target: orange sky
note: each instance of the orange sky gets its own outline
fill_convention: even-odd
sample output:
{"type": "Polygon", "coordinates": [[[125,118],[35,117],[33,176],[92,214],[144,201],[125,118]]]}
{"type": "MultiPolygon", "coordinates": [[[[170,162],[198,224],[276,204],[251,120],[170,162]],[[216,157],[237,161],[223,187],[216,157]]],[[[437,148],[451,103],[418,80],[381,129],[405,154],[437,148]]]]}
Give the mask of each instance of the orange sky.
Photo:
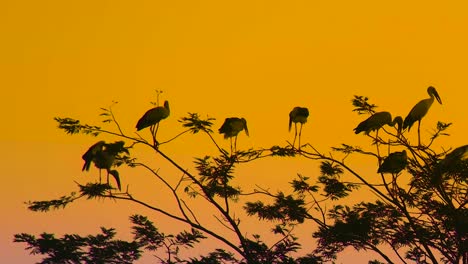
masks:
{"type": "MultiPolygon", "coordinates": [[[[0,259],[13,263],[31,263],[31,259],[23,249],[24,244],[11,244],[13,234],[21,232],[37,233],[44,231],[56,233],[71,232],[96,233],[99,226],[115,227],[123,231],[128,230],[128,216],[133,213],[145,214],[154,220],[157,215],[130,204],[107,202],[79,202],[66,209],[47,214],[28,212],[22,203],[27,200],[50,199],[74,191],[74,181],[83,182],[96,174],[81,174],[81,155],[96,139],[84,136],[69,137],[57,129],[52,117],[69,116],[92,122],[98,122],[99,107],[108,107],[113,99],[120,103],[114,108],[125,130],[133,134],[135,123],[155,99],[154,89],[164,90],[163,98],[171,101],[171,118],[165,121],[161,136],[167,138],[182,130],[177,121],[189,111],[218,118],[214,127],[219,127],[226,116],[244,116],[249,122],[250,137],[241,136],[238,143],[244,147],[266,147],[292,139],[287,129],[288,112],[296,105],[307,106],[311,112],[309,123],[304,127],[303,139],[324,151],[343,142],[363,145],[369,142],[364,137],[354,135],[352,130],[362,118],[351,112],[350,98],[356,94],[369,96],[373,102],[396,115],[406,115],[416,102],[427,97],[426,89],[430,84],[436,87],[443,100],[443,105],[434,104],[422,125],[425,137],[437,120],[454,122],[450,138],[443,139],[445,148],[466,144],[464,131],[468,128],[464,100],[467,94],[468,30],[467,1],[393,1],[386,3],[375,1],[68,1],[18,1],[0,2],[0,75],[2,123],[0,134],[3,189],[0,195],[0,202],[4,211],[0,233],[0,259]]],[[[260,182],[281,188],[297,173],[311,174],[317,171],[317,163],[292,161],[288,165],[275,168],[268,162],[241,169],[243,173],[257,175],[260,182]]],[[[202,136],[188,136],[167,149],[187,167],[191,167],[190,158],[214,150],[202,136]]],[[[132,175],[124,181],[147,195],[154,190],[145,190],[145,175],[132,175]]],[[[227,147],[227,143],[217,134],[217,139],[227,147]]]]}

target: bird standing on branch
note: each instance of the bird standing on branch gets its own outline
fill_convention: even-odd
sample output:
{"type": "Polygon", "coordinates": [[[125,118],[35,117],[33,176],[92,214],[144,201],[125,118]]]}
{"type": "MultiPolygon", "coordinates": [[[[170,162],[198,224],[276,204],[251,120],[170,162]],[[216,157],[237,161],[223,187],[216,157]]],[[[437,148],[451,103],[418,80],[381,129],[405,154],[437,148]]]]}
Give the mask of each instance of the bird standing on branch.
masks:
{"type": "Polygon", "coordinates": [[[395,117],[393,121],[392,122],[392,117],[390,113],[388,112],[377,112],[372,115],[368,118],[360,123],[355,129],[354,127],[355,134],[360,134],[358,133],[364,132],[367,136],[371,131],[376,131],[376,137],[377,139],[379,129],[383,127],[385,125],[395,126],[395,124],[398,124],[398,133],[400,133],[403,121],[402,117],[399,116],[395,117]]]}
{"type": "Polygon", "coordinates": [[[308,115],[309,117],[309,112],[308,108],[302,107],[294,107],[292,111],[289,114],[289,132],[291,129],[292,123],[294,123],[295,129],[295,134],[293,142],[293,149],[295,144],[295,143],[298,132],[297,129],[297,123],[300,123],[299,138],[299,145],[298,149],[300,150],[301,144],[301,137],[302,127],[307,121],[308,115]]]}
{"type": "Polygon", "coordinates": [[[430,86],[427,90],[428,95],[429,94],[430,98],[424,99],[417,103],[411,110],[405,119],[403,125],[403,129],[404,129],[408,128],[408,132],[410,129],[415,122],[418,121],[418,145],[420,146],[421,145],[420,140],[420,126],[422,118],[425,116],[433,103],[435,98],[441,105],[442,103],[441,99],[436,90],[434,87],[430,86]]]}
{"type": "Polygon", "coordinates": [[[99,169],[100,183],[101,181],[101,170],[104,169],[107,171],[107,182],[109,185],[109,174],[113,176],[117,183],[119,190],[121,190],[121,184],[119,174],[117,170],[110,170],[115,164],[115,160],[118,155],[123,152],[129,154],[128,150],[124,146],[124,141],[119,141],[114,143],[108,144],[103,141],[99,141],[88,149],[83,155],[82,158],[85,162],[82,171],[89,171],[91,163],[95,163],[95,167],[99,169]]]}
{"type": "Polygon", "coordinates": [[[400,172],[406,167],[408,163],[407,158],[407,154],[406,150],[404,150],[400,152],[394,152],[384,159],[383,163],[379,166],[378,173],[394,173],[396,174],[400,172]]]}
{"type": "Polygon", "coordinates": [[[154,126],[157,124],[159,128],[159,122],[164,119],[168,117],[170,114],[169,102],[167,100],[164,102],[164,106],[159,106],[151,109],[146,112],[139,120],[136,126],[138,132],[139,131],[149,126],[154,139],[156,137],[157,127],[155,131],[154,126]]]}
{"type": "Polygon", "coordinates": [[[222,126],[220,127],[219,132],[220,134],[224,134],[224,139],[230,138],[231,148],[231,152],[232,154],[233,150],[232,138],[235,137],[234,147],[234,151],[238,150],[237,149],[237,137],[239,132],[243,130],[244,130],[248,137],[249,133],[246,120],[245,118],[229,117],[231,118],[226,118],[222,126]]]}

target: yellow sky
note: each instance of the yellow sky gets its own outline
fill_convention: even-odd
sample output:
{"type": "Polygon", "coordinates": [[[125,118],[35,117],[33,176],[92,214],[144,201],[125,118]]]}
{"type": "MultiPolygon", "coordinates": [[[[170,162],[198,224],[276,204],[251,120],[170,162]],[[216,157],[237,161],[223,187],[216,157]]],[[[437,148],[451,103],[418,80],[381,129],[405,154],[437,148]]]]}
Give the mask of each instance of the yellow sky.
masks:
{"type": "MultiPolygon", "coordinates": [[[[176,120],[190,111],[217,118],[215,128],[219,127],[226,116],[243,116],[248,120],[251,137],[239,137],[244,147],[283,144],[292,137],[287,130],[288,113],[295,105],[308,106],[312,115],[304,129],[303,142],[307,141],[324,150],[344,142],[363,144],[367,142],[364,137],[354,135],[351,131],[362,118],[351,112],[350,100],[354,94],[369,96],[373,102],[396,115],[406,115],[416,102],[427,97],[426,89],[430,84],[436,87],[443,100],[443,105],[434,104],[423,125],[425,136],[437,120],[456,123],[451,130],[452,138],[445,139],[446,147],[465,144],[466,114],[468,43],[468,3],[461,1],[300,1],[7,1],[0,2],[0,86],[2,90],[0,141],[3,147],[1,155],[3,187],[0,200],[5,211],[0,232],[0,260],[8,259],[17,263],[31,263],[21,245],[11,245],[12,235],[19,232],[64,232],[69,231],[96,232],[100,225],[128,228],[127,216],[135,212],[152,214],[140,208],[108,202],[84,202],[50,214],[29,213],[21,203],[28,200],[53,198],[74,190],[74,182],[90,176],[81,174],[81,154],[95,139],[83,136],[70,137],[57,130],[52,117],[69,116],[93,122],[98,122],[99,108],[109,106],[112,100],[120,101],[115,110],[126,132],[133,133],[135,123],[155,99],[154,89],[164,90],[162,98],[171,101],[171,117],[165,122],[162,136],[170,136],[182,130],[176,120]],[[84,212],[93,212],[94,217],[83,217],[84,212]]],[[[191,157],[213,150],[211,145],[203,149],[207,141],[200,136],[184,138],[168,150],[189,166],[191,157]]],[[[258,177],[281,185],[283,168],[271,168],[271,164],[260,163],[252,168],[251,174],[272,175],[273,179],[258,177]]],[[[308,162],[297,168],[292,165],[283,171],[289,179],[299,172],[314,172],[317,166],[308,162]]],[[[138,178],[131,184],[144,186],[144,179],[138,178]]]]}

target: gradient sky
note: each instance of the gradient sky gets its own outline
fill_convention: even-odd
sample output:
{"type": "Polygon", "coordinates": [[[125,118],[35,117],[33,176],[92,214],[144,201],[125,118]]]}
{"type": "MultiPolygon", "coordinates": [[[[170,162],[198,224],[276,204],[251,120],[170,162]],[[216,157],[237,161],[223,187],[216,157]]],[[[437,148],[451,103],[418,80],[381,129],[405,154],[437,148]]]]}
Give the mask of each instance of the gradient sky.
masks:
{"type": "MultiPolygon", "coordinates": [[[[13,234],[23,232],[38,234],[43,231],[60,234],[66,232],[97,233],[99,226],[116,227],[123,237],[128,237],[128,215],[135,213],[146,214],[155,222],[171,230],[168,220],[138,206],[107,201],[78,202],[66,209],[45,214],[28,212],[23,202],[30,200],[52,199],[75,190],[75,181],[82,182],[96,176],[96,171],[81,173],[81,155],[97,139],[84,136],[69,136],[58,130],[53,120],[54,116],[69,116],[89,122],[99,122],[99,108],[109,106],[113,100],[120,102],[113,108],[126,132],[133,133],[135,123],[156,99],[154,90],[164,90],[162,98],[171,101],[171,116],[161,129],[161,137],[167,138],[183,130],[176,121],[188,112],[195,112],[217,118],[215,128],[219,127],[226,116],[244,116],[249,122],[250,137],[239,136],[239,145],[243,147],[267,147],[293,139],[287,130],[288,113],[295,105],[308,106],[311,116],[303,132],[303,142],[309,142],[323,151],[344,142],[364,145],[369,142],[364,136],[355,136],[352,130],[363,118],[351,112],[350,99],[355,95],[366,95],[382,109],[404,117],[415,103],[427,97],[426,88],[430,85],[436,87],[443,100],[443,105],[434,104],[423,123],[422,132],[425,139],[437,120],[452,122],[451,137],[442,139],[445,148],[466,144],[466,112],[468,48],[468,3],[464,1],[242,1],[16,1],[0,1],[0,86],[2,90],[0,143],[3,148],[0,159],[2,172],[0,243],[0,260],[10,263],[32,263],[22,244],[12,244],[13,234]]],[[[262,162],[239,169],[239,183],[243,178],[280,189],[297,173],[312,174],[317,171],[317,164],[308,161],[262,162]]],[[[192,167],[191,158],[214,150],[205,137],[189,136],[167,147],[167,151],[188,168],[192,167]]],[[[162,198],[147,188],[150,177],[130,171],[123,181],[134,189],[157,200],[162,198]]],[[[354,165],[365,171],[365,165],[359,162],[354,165]]],[[[230,146],[217,135],[224,147],[230,146]]],[[[171,171],[168,167],[165,172],[170,176],[171,171]]]]}

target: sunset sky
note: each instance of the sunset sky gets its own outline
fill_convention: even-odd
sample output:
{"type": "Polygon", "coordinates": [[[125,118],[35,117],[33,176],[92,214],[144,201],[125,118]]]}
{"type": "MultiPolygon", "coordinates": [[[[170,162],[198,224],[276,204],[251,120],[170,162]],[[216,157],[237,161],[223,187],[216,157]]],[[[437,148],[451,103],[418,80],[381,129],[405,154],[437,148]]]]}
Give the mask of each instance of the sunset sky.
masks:
{"type": "MultiPolygon", "coordinates": [[[[437,148],[448,148],[466,144],[468,79],[468,2],[464,1],[243,1],[35,1],[9,0],[0,2],[0,86],[2,91],[0,143],[3,148],[0,155],[2,186],[0,197],[2,212],[0,231],[0,263],[31,263],[38,258],[30,257],[22,244],[12,243],[14,233],[97,233],[100,226],[115,227],[123,239],[130,237],[128,215],[136,213],[146,215],[166,232],[179,231],[186,226],[171,226],[169,219],[130,203],[106,201],[80,201],[63,210],[36,214],[25,209],[24,201],[52,199],[76,190],[76,182],[83,183],[97,178],[97,169],[83,174],[81,155],[99,139],[81,135],[70,136],[57,129],[53,118],[57,116],[78,118],[88,123],[100,124],[100,107],[108,107],[114,101],[120,102],[113,108],[125,132],[134,135],[136,122],[156,98],[155,90],[164,90],[160,100],[170,100],[171,116],[161,124],[160,136],[167,139],[184,130],[176,120],[190,112],[216,118],[214,128],[218,129],[226,116],[246,117],[251,137],[240,134],[238,144],[240,148],[285,145],[294,135],[287,130],[288,112],[295,106],[304,106],[310,109],[309,122],[304,126],[302,143],[308,142],[324,152],[342,143],[365,146],[370,142],[366,137],[354,134],[352,130],[363,118],[352,111],[350,101],[354,95],[365,95],[381,109],[404,117],[418,101],[428,97],[426,90],[429,85],[436,87],[444,105],[434,104],[422,124],[422,139],[426,139],[438,120],[455,123],[437,148]]],[[[297,172],[313,176],[319,164],[299,159],[282,162],[265,160],[239,169],[238,182],[247,186],[252,183],[269,186],[274,190],[284,188],[297,172]]],[[[205,137],[187,135],[163,148],[186,168],[193,171],[192,158],[216,151],[205,137]]],[[[163,199],[147,174],[124,169],[122,183],[155,203],[163,199]]],[[[145,156],[168,177],[181,177],[171,167],[152,156],[145,156]]],[[[228,149],[228,142],[217,134],[215,139],[228,149]]],[[[352,164],[359,170],[366,171],[366,163],[352,164]]],[[[156,260],[150,257],[138,263],[149,263],[156,260]]],[[[410,139],[417,140],[413,130],[410,139]]]]}

